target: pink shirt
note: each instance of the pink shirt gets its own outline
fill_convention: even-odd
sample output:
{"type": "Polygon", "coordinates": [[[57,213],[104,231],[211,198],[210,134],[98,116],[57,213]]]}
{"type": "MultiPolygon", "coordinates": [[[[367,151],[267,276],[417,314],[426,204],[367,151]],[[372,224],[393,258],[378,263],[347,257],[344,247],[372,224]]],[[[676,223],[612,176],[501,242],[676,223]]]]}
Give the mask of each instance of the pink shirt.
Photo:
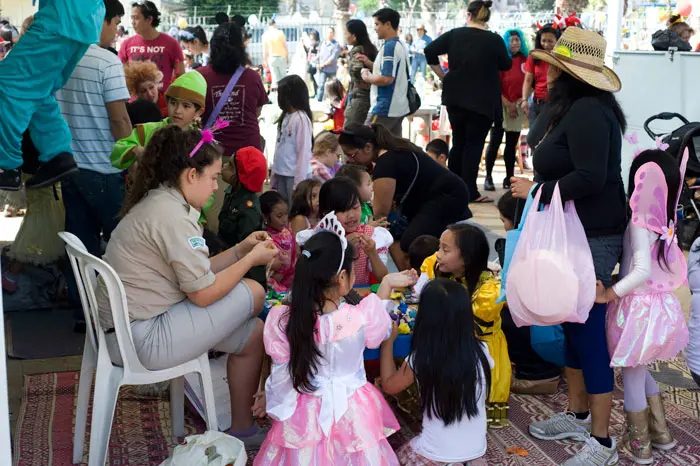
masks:
{"type": "Polygon", "coordinates": [[[174,73],[176,66],[184,61],[183,53],[179,43],[173,38],[166,34],[160,33],[156,39],[152,40],[146,40],[138,34],[128,38],[121,45],[119,52],[119,57],[123,63],[131,61],[150,61],[157,65],[159,69],[163,74],[163,81],[162,90],[165,91],[174,79],[174,73]]]}

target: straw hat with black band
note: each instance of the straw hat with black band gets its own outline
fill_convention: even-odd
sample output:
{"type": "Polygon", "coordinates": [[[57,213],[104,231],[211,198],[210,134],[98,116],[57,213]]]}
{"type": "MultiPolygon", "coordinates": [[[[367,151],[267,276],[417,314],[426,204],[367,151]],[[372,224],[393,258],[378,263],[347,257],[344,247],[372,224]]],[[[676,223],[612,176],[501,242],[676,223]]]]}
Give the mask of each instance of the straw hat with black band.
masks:
{"type": "Polygon", "coordinates": [[[614,71],[604,65],[606,46],[606,40],[596,32],[582,29],[578,27],[568,27],[557,42],[553,50],[549,52],[542,50],[535,50],[531,52],[533,59],[544,61],[559,68],[577,79],[603,91],[618,92],[621,88],[621,80],[614,71]]]}

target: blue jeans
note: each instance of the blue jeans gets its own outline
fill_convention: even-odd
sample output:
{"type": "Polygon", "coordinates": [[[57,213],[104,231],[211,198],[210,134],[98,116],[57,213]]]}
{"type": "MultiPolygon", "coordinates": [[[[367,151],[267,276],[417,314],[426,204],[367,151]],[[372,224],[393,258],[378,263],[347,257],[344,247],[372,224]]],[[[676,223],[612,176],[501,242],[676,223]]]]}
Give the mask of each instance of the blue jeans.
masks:
{"type": "MultiPolygon", "coordinates": [[[[62,181],[62,192],[64,205],[66,213],[65,224],[65,230],[77,236],[84,244],[89,253],[97,257],[101,257],[101,240],[103,236],[106,243],[119,222],[119,214],[124,198],[124,191],[125,177],[123,173],[109,174],[103,174],[81,168],[76,174],[62,181]]],[[[73,273],[68,262],[65,275],[68,287],[69,298],[79,306],[79,297],[73,273]]],[[[76,320],[82,321],[84,317],[81,311],[75,315],[76,320]]]]}
{"type": "Polygon", "coordinates": [[[318,87],[317,96],[317,101],[322,102],[324,99],[326,80],[332,79],[336,77],[336,71],[331,72],[327,72],[319,69],[316,74],[318,87]]]}
{"type": "Polygon", "coordinates": [[[420,54],[416,53],[412,61],[411,82],[415,81],[416,74],[419,73],[424,77],[426,72],[427,67],[427,63],[425,55],[420,54]]]}

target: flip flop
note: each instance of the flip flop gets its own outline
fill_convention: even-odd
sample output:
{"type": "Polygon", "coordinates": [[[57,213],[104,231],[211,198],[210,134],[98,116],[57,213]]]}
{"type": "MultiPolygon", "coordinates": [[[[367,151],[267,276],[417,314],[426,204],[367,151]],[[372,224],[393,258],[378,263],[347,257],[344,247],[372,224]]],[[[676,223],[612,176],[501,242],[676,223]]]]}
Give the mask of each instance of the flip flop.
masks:
{"type": "Polygon", "coordinates": [[[472,201],[470,201],[470,203],[485,204],[489,204],[494,202],[494,200],[486,196],[480,196],[480,197],[472,201]]]}

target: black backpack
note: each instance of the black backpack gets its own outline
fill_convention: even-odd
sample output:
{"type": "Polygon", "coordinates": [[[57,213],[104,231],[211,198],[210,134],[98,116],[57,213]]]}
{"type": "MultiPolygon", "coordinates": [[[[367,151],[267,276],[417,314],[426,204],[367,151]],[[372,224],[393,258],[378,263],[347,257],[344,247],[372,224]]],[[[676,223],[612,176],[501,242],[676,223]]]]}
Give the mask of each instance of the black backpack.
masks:
{"type": "Polygon", "coordinates": [[[671,48],[675,48],[679,51],[686,52],[692,51],[692,48],[688,42],[682,41],[676,32],[667,29],[665,30],[658,30],[653,34],[651,44],[655,51],[667,51],[671,48]]]}

